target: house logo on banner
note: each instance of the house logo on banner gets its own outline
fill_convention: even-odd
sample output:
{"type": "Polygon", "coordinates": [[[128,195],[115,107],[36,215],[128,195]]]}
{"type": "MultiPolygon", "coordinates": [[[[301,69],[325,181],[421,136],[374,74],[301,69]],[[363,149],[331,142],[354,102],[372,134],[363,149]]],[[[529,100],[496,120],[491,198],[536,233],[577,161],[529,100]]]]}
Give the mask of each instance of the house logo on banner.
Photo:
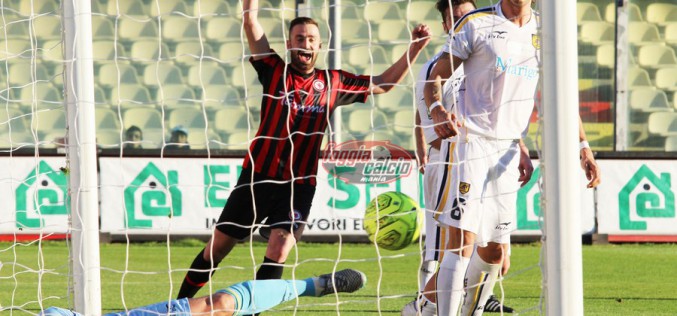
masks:
{"type": "Polygon", "coordinates": [[[517,230],[539,230],[540,228],[539,222],[542,216],[540,198],[541,200],[541,192],[537,184],[540,179],[541,168],[537,167],[534,171],[530,180],[526,185],[519,189],[517,196],[517,230]]]}
{"type": "Polygon", "coordinates": [[[18,229],[29,228],[44,228],[46,217],[51,216],[64,216],[68,215],[67,197],[67,180],[65,174],[60,171],[56,171],[49,166],[46,162],[40,161],[36,167],[29,172],[23,182],[17,188],[15,192],[16,210],[16,225],[18,229]]]}
{"type": "Polygon", "coordinates": [[[127,228],[152,228],[152,217],[176,217],[182,215],[182,194],[178,187],[178,173],[174,170],[168,170],[166,175],[154,163],[149,162],[144,169],[141,170],[131,183],[124,189],[124,202],[126,213],[126,219],[125,224],[127,228]]]}
{"type": "Polygon", "coordinates": [[[618,194],[619,208],[619,225],[621,230],[647,230],[647,219],[675,218],[675,196],[671,189],[671,177],[670,173],[663,173],[656,175],[647,165],[643,164],[618,194]]]}

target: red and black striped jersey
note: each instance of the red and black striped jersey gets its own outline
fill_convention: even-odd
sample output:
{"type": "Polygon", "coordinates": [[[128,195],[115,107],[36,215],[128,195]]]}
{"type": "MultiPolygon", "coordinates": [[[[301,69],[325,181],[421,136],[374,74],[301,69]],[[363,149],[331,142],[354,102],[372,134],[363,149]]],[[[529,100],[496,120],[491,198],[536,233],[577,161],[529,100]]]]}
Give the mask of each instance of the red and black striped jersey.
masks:
{"type": "Polygon", "coordinates": [[[278,54],[272,54],[260,60],[249,59],[256,71],[263,88],[263,95],[261,103],[261,123],[256,135],[249,148],[249,152],[244,161],[243,168],[252,168],[258,174],[268,178],[286,180],[294,179],[296,183],[315,185],[321,144],[330,117],[337,106],[358,102],[365,102],[369,94],[370,77],[356,75],[340,70],[324,70],[316,69],[310,74],[301,74],[286,64],[278,54]]]}

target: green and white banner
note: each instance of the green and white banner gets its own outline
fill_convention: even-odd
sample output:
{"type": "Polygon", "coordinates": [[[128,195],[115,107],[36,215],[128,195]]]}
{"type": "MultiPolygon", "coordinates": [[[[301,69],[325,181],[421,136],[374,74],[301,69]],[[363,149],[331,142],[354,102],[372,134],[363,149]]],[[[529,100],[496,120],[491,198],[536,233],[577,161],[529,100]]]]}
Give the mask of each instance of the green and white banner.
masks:
{"type": "MultiPolygon", "coordinates": [[[[241,170],[241,159],[198,159],[100,158],[101,184],[101,231],[116,234],[210,234],[213,225],[217,219],[241,170]]],[[[380,193],[388,191],[399,191],[415,198],[423,206],[422,182],[418,173],[383,184],[347,183],[328,174],[324,169],[319,168],[317,189],[305,235],[364,235],[361,221],[368,202],[380,193]]],[[[537,180],[541,172],[537,169],[531,182],[519,191],[518,198],[518,230],[513,235],[540,235],[539,223],[540,207],[538,201],[540,197],[537,180]]],[[[594,230],[594,207],[592,190],[586,190],[584,177],[581,171],[581,188],[583,195],[581,210],[583,219],[583,234],[594,230]]]]}
{"type": "Polygon", "coordinates": [[[61,157],[38,158],[32,157],[22,157],[18,158],[7,157],[0,159],[0,174],[4,175],[0,179],[0,234],[33,234],[64,233],[68,231],[69,214],[67,177],[60,169],[65,167],[65,158],[61,157]]]}
{"type": "Polygon", "coordinates": [[[599,232],[603,234],[618,235],[677,235],[677,217],[675,211],[675,190],[672,186],[671,179],[673,175],[677,177],[677,164],[673,161],[657,161],[638,160],[634,161],[601,161],[603,181],[599,188],[599,198],[602,202],[598,207],[599,232]]]}

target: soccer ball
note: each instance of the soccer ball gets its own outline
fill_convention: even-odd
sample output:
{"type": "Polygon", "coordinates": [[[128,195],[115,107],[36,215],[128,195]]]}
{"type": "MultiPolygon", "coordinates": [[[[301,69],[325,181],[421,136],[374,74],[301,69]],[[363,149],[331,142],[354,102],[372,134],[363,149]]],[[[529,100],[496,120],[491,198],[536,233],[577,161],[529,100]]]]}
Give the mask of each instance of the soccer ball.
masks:
{"type": "Polygon", "coordinates": [[[379,195],[370,202],[365,212],[364,221],[364,228],[368,235],[370,241],[375,242],[379,247],[390,250],[397,250],[402,249],[418,239],[423,221],[423,216],[419,209],[418,204],[411,198],[405,194],[398,192],[387,192],[379,195]]]}

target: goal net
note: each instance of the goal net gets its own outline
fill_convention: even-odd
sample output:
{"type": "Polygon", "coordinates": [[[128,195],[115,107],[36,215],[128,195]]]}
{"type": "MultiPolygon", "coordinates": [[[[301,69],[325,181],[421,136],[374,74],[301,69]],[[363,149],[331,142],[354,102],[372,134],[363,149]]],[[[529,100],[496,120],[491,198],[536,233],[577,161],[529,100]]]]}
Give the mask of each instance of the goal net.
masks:
{"type": "MultiPolygon", "coordinates": [[[[0,195],[0,294],[0,314],[38,313],[46,307],[82,308],[74,297],[101,297],[102,312],[125,310],[175,298],[192,259],[204,246],[243,168],[242,161],[262,124],[261,101],[266,95],[249,60],[251,56],[242,23],[242,0],[91,0],[91,38],[83,38],[77,16],[81,1],[33,0],[0,0],[2,22],[0,36],[0,153],[0,195]],[[93,231],[102,238],[99,253],[84,254],[96,258],[88,265],[83,263],[83,254],[71,254],[73,249],[93,249],[84,236],[74,247],[71,237],[93,231]],[[67,67],[69,53],[80,45],[87,40],[93,57],[77,67],[67,67]],[[96,175],[98,190],[86,186],[68,187],[73,176],[96,175]],[[72,227],[75,221],[87,226],[81,214],[98,217],[99,227],[72,227]],[[92,211],[79,202],[82,193],[98,192],[98,201],[89,201],[92,211]],[[91,111],[91,131],[80,125],[84,107],[91,111]],[[101,277],[100,289],[86,276],[94,268],[101,277]],[[95,138],[96,154],[71,149],[92,146],[87,137],[95,138]],[[92,67],[93,80],[83,83],[80,70],[92,67]],[[94,105],[83,104],[82,90],[92,94],[94,105]],[[93,170],[79,170],[72,162],[89,162],[93,170]],[[66,21],[75,15],[74,34],[69,33],[66,21]],[[88,294],[73,294],[85,288],[89,283],[88,294]],[[85,271],[72,268],[81,263],[85,271]]],[[[299,279],[348,267],[367,269],[370,284],[363,295],[331,296],[319,300],[301,299],[276,307],[273,311],[285,314],[318,311],[352,314],[397,312],[419,292],[417,275],[425,249],[423,240],[397,253],[380,249],[374,244],[354,243],[366,240],[361,221],[367,204],[380,193],[399,190],[417,200],[424,212],[435,212],[434,205],[425,205],[423,178],[415,169],[416,85],[422,65],[443,50],[448,40],[434,1],[399,1],[259,0],[258,18],[272,49],[288,62],[291,58],[285,44],[291,19],[306,15],[318,21],[323,45],[315,67],[322,69],[339,68],[352,73],[378,77],[409,50],[411,30],[419,23],[426,23],[434,36],[400,81],[386,94],[369,96],[365,102],[341,107],[324,133],[322,149],[354,143],[365,147],[372,154],[385,149],[389,155],[401,151],[412,171],[391,177],[354,180],[334,173],[321,162],[316,179],[317,191],[303,237],[332,244],[303,244],[295,246],[286,262],[284,278],[299,279]]],[[[265,245],[256,232],[215,268],[216,272],[199,295],[205,295],[239,281],[254,279],[265,253],[265,245]]],[[[533,177],[517,194],[517,221],[513,235],[542,236],[541,176],[545,173],[535,160],[533,177]]],[[[495,295],[510,305],[510,278],[536,273],[543,262],[514,263],[512,271],[498,280],[495,295]]],[[[536,153],[541,136],[538,122],[540,115],[535,110],[525,143],[536,153]]],[[[544,310],[542,300],[520,301],[519,311],[544,310]]],[[[497,5],[495,0],[477,1],[477,7],[497,5]]],[[[545,295],[534,282],[538,298],[545,295]]]]}

